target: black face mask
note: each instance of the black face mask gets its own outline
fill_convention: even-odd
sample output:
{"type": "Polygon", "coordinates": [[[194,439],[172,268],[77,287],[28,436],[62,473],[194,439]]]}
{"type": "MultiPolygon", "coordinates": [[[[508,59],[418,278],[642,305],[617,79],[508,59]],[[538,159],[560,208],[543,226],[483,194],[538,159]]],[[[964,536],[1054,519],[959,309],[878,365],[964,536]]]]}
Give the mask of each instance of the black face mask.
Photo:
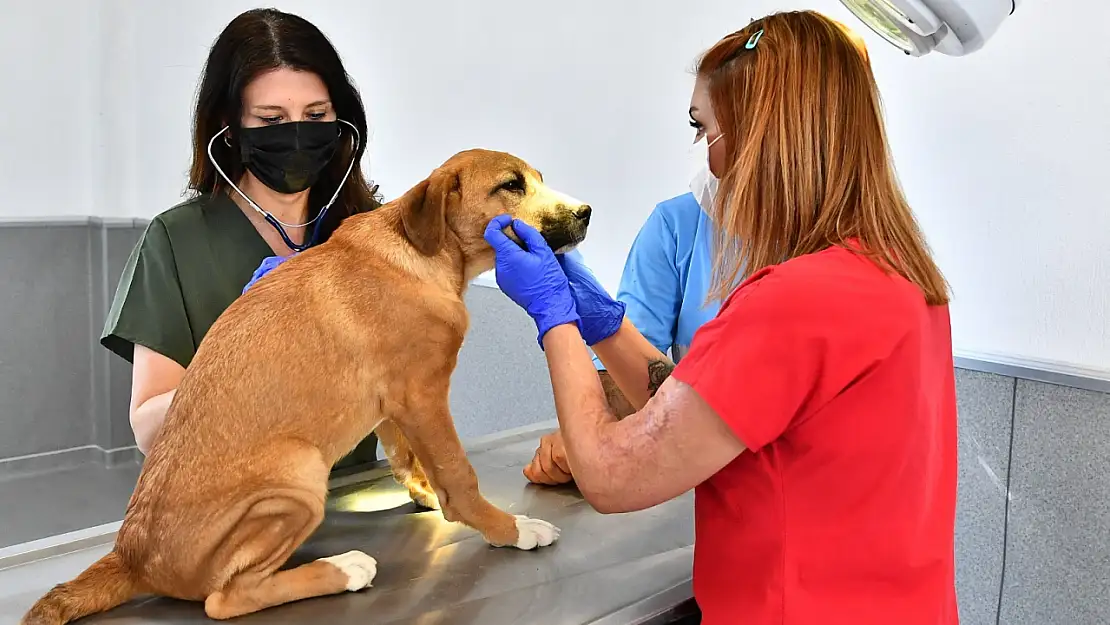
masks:
{"type": "Polygon", "coordinates": [[[264,184],[278,193],[287,194],[297,193],[309,188],[317,181],[321,172],[334,157],[340,142],[339,121],[311,122],[290,122],[266,126],[240,129],[238,139],[240,144],[241,162],[264,184]]]}

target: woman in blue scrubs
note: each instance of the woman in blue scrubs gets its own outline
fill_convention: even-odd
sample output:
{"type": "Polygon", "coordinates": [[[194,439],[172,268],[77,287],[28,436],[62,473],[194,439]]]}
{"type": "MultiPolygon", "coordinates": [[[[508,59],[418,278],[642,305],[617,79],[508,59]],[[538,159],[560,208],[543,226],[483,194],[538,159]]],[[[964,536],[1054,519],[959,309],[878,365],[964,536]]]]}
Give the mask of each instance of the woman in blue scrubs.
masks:
{"type": "MultiPolygon", "coordinates": [[[[712,269],[710,253],[711,225],[703,207],[711,206],[716,189],[707,167],[703,166],[691,184],[691,191],[658,204],[640,230],[632,245],[624,267],[616,299],[626,306],[626,317],[661,353],[669,355],[676,364],[686,352],[698,328],[716,316],[720,302],[707,301],[712,269]]],[[[533,459],[523,472],[528,480],[536,484],[555,485],[573,480],[560,431],[542,437],[533,459]]],[[[633,411],[595,355],[594,360],[611,407],[622,418],[633,411]]]]}

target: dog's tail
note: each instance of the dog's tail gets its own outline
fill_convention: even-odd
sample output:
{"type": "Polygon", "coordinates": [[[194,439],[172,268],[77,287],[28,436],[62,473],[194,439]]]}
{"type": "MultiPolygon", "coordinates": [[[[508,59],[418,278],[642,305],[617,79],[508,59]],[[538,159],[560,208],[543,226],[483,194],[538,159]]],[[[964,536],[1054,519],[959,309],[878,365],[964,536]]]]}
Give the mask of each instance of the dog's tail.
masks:
{"type": "Polygon", "coordinates": [[[21,625],[62,625],[86,616],[102,612],[122,604],[140,594],[132,575],[125,564],[116,552],[112,551],[93,564],[73,580],[56,586],[38,601],[22,619],[21,625]]]}

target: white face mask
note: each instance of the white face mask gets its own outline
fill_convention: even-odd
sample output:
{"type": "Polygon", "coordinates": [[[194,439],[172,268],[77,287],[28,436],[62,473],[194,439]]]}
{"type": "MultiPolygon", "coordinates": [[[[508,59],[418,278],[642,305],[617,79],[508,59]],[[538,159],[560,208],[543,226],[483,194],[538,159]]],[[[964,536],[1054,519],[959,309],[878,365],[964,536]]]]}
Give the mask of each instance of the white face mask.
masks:
{"type": "Polygon", "coordinates": [[[709,141],[704,137],[693,145],[690,151],[691,159],[694,170],[690,184],[690,189],[704,212],[708,211],[713,207],[718,187],[718,180],[709,169],[708,160],[709,148],[724,135],[718,135],[713,141],[709,141]]]}

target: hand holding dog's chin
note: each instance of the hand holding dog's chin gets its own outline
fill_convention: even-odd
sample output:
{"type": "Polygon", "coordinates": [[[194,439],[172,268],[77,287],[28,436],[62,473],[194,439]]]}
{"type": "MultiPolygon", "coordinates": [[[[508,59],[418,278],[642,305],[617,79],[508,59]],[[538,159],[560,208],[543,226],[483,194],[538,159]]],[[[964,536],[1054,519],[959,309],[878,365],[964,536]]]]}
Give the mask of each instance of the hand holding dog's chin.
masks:
{"type": "Polygon", "coordinates": [[[555,256],[538,231],[518,220],[512,220],[507,216],[499,216],[490,222],[485,232],[485,239],[495,251],[495,276],[499,289],[529,314],[536,323],[541,344],[544,335],[556,326],[580,321],[567,279],[555,256]],[[520,247],[502,231],[510,224],[517,235],[525,244],[525,248],[520,247]]]}

